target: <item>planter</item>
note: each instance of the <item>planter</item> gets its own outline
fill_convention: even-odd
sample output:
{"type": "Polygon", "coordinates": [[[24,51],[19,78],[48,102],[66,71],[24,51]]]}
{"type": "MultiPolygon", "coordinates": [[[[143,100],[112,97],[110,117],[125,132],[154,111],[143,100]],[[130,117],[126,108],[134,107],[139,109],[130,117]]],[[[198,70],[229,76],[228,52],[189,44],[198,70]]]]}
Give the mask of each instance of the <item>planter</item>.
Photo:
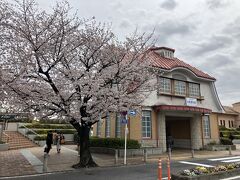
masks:
{"type": "Polygon", "coordinates": [[[240,144],[240,139],[235,139],[231,142],[233,142],[233,144],[240,144]]]}
{"type": "MultiPolygon", "coordinates": [[[[143,150],[146,149],[148,155],[157,155],[162,154],[162,149],[160,148],[143,148],[139,149],[127,149],[127,155],[128,157],[135,156],[142,156],[143,154],[143,150]]],[[[110,154],[113,155],[115,154],[115,150],[118,150],[118,153],[119,157],[123,157],[124,155],[124,149],[118,149],[102,147],[91,147],[91,152],[94,153],[110,154]]]]}
{"type": "Polygon", "coordinates": [[[35,141],[35,143],[42,147],[46,144],[46,143],[45,139],[44,141],[35,141]]]}
{"type": "Polygon", "coordinates": [[[226,151],[224,150],[229,150],[229,147],[231,146],[231,150],[236,150],[236,145],[210,145],[206,145],[205,148],[206,150],[213,151],[224,151],[222,150],[226,151]]]}
{"type": "Polygon", "coordinates": [[[213,174],[208,174],[196,176],[184,176],[176,174],[172,174],[171,176],[171,180],[187,180],[191,179],[198,180],[218,180],[224,178],[230,177],[232,176],[236,176],[240,174],[240,170],[238,167],[238,169],[226,171],[225,172],[221,172],[213,174]]]}
{"type": "Polygon", "coordinates": [[[0,151],[7,151],[9,148],[9,144],[5,143],[6,144],[0,144],[0,151]]]}

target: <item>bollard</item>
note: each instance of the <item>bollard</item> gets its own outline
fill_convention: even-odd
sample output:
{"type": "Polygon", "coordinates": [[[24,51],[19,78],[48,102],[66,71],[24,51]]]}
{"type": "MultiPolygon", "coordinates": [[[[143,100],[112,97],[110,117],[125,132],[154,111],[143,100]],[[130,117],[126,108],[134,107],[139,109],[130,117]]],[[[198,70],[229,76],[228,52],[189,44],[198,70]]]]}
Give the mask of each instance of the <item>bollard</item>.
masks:
{"type": "Polygon", "coordinates": [[[194,149],[192,147],[191,152],[192,158],[194,158],[194,149]]]}
{"type": "Polygon", "coordinates": [[[159,158],[158,163],[158,180],[162,180],[162,165],[161,158],[159,158]]]}
{"type": "Polygon", "coordinates": [[[119,163],[118,162],[118,149],[115,149],[115,164],[119,163]]]}
{"type": "Polygon", "coordinates": [[[231,145],[229,145],[229,155],[232,155],[231,145]]]}
{"type": "Polygon", "coordinates": [[[47,158],[48,154],[46,153],[44,153],[43,166],[43,172],[47,172],[47,161],[48,159],[47,158]]]}
{"type": "Polygon", "coordinates": [[[147,152],[146,148],[143,149],[144,160],[145,164],[147,161],[147,152]]]}
{"type": "Polygon", "coordinates": [[[168,156],[170,160],[171,158],[171,147],[169,147],[168,150],[168,156]]]}
{"type": "Polygon", "coordinates": [[[170,159],[168,157],[167,162],[167,168],[168,180],[172,179],[171,178],[170,165],[170,159]]]}

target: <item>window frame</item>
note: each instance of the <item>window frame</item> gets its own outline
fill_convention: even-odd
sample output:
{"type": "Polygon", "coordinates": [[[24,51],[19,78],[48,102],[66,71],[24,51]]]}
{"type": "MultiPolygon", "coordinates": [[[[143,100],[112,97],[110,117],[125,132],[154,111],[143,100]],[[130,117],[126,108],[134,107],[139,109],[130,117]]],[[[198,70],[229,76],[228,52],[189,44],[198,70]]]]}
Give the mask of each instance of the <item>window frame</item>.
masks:
{"type": "Polygon", "coordinates": [[[203,130],[204,138],[209,138],[210,140],[211,136],[211,132],[210,121],[210,116],[209,115],[205,115],[204,117],[203,115],[203,130]]]}
{"type": "MultiPolygon", "coordinates": [[[[166,77],[162,76],[158,76],[158,94],[161,95],[161,94],[164,95],[179,97],[188,97],[195,98],[199,100],[203,100],[203,97],[201,95],[201,85],[200,83],[192,82],[184,80],[180,80],[180,79],[166,77]],[[180,94],[176,93],[176,82],[184,82],[185,84],[185,92],[184,94],[180,94]],[[161,79],[168,79],[170,82],[170,91],[168,91],[162,90],[161,83],[161,79]],[[190,95],[190,84],[193,84],[198,85],[199,92],[198,96],[192,95],[190,95]]],[[[163,87],[165,86],[164,84],[163,87]]]]}
{"type": "Polygon", "coordinates": [[[172,80],[171,79],[166,77],[161,77],[160,75],[159,80],[159,92],[165,94],[172,94],[172,80]],[[166,81],[169,81],[169,91],[166,91],[165,86],[166,88],[166,83],[165,85],[166,81]],[[162,83],[164,83],[162,88],[161,85],[162,84],[161,80],[165,81],[162,83]],[[160,89],[164,88],[163,89],[163,90],[160,89]]]}
{"type": "Polygon", "coordinates": [[[121,113],[116,113],[116,119],[115,123],[116,121],[115,126],[115,137],[117,138],[121,138],[121,120],[122,116],[121,118],[121,113]]]}
{"type": "Polygon", "coordinates": [[[141,132],[142,139],[151,139],[152,137],[152,111],[150,110],[142,110],[141,126],[142,131],[141,132]],[[145,117],[149,118],[149,124],[150,124],[149,126],[147,125],[148,123],[147,124],[148,121],[143,119],[145,117]],[[148,112],[149,114],[149,116],[144,116],[144,112],[148,112]],[[143,125],[143,123],[144,121],[145,122],[144,124],[146,125],[143,125]],[[150,130],[148,133],[148,129],[150,130]],[[148,135],[149,133],[149,137],[148,135]]]}

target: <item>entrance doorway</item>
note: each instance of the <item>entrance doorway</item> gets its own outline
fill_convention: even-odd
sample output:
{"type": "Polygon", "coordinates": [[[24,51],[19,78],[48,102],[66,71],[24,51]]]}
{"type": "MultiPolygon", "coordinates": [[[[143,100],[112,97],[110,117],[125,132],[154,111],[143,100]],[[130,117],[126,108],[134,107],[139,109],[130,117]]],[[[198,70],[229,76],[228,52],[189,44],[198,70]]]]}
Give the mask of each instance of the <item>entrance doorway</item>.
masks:
{"type": "Polygon", "coordinates": [[[165,141],[170,142],[167,140],[171,139],[173,139],[173,143],[172,148],[183,148],[187,149],[191,148],[191,139],[190,122],[191,118],[189,117],[180,117],[170,116],[166,116],[166,138],[168,139],[165,141]]]}

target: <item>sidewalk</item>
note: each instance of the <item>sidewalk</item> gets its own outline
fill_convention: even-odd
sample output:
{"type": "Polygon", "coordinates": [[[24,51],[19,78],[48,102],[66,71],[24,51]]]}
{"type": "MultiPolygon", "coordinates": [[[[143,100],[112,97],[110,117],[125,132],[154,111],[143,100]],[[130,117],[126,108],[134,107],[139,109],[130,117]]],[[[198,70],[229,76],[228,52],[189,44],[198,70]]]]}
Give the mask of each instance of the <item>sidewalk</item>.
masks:
{"type": "MultiPolygon", "coordinates": [[[[13,150],[0,152],[0,177],[10,176],[14,176],[32,174],[43,173],[43,147],[35,147],[33,148],[23,149],[17,150],[13,150]]],[[[79,162],[79,158],[78,153],[75,149],[76,149],[76,145],[66,145],[62,146],[61,153],[57,153],[55,145],[51,150],[50,154],[47,159],[48,163],[47,168],[47,172],[65,171],[69,170],[73,170],[72,165],[79,162]]],[[[123,165],[123,158],[118,158],[118,164],[115,164],[115,160],[113,155],[99,154],[93,154],[93,158],[97,164],[101,167],[114,166],[119,166],[123,165]]],[[[229,156],[229,151],[195,151],[195,158],[207,158],[229,156]]],[[[174,160],[192,159],[191,150],[173,150],[171,159],[174,160]]],[[[127,165],[139,164],[143,164],[143,157],[137,156],[139,157],[127,157],[127,165]]],[[[147,163],[157,162],[160,157],[164,161],[168,156],[167,152],[163,154],[156,156],[148,156],[147,163]]],[[[232,155],[240,155],[239,147],[237,151],[232,151],[232,155]]]]}

